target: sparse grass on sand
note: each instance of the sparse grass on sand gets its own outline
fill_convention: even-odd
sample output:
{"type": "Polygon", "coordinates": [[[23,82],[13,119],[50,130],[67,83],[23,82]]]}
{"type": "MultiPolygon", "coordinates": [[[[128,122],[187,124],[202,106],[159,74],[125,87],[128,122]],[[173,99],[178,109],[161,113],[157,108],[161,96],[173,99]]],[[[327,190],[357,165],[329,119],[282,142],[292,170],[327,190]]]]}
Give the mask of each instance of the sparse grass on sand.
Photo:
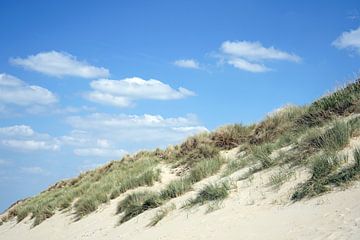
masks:
{"type": "Polygon", "coordinates": [[[195,165],[193,167],[188,174],[188,175],[180,179],[174,180],[167,184],[164,189],[159,192],[137,192],[127,196],[124,200],[119,203],[117,214],[124,213],[121,218],[120,224],[125,222],[136,216],[149,209],[156,208],[162,205],[171,199],[179,196],[190,190],[193,184],[197,182],[218,172],[223,162],[221,158],[214,158],[212,159],[204,159],[199,162],[195,165]]]}
{"type": "Polygon", "coordinates": [[[231,183],[227,181],[223,181],[216,183],[208,184],[200,190],[196,197],[193,199],[189,200],[187,204],[183,207],[188,208],[192,207],[196,205],[204,205],[205,203],[214,202],[220,202],[222,201],[229,196],[229,192],[231,189],[231,183]]]}
{"type": "Polygon", "coordinates": [[[170,205],[162,207],[159,209],[151,220],[148,226],[154,226],[156,225],[165,217],[172,211],[176,209],[176,205],[174,204],[170,204],[170,205]]]}

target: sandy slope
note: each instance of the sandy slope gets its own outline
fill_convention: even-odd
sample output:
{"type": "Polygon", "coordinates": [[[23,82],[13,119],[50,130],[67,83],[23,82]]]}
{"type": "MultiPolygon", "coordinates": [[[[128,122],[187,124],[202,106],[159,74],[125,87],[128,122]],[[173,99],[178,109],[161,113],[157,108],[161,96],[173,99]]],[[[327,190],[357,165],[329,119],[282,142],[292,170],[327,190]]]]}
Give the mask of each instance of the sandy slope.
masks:
{"type": "MultiPolygon", "coordinates": [[[[220,176],[214,176],[196,184],[195,190],[171,201],[178,207],[154,227],[146,227],[157,210],[150,210],[117,227],[119,216],[115,216],[116,205],[124,196],[118,198],[103,206],[97,211],[79,221],[74,222],[72,213],[58,213],[35,228],[31,228],[31,222],[28,218],[18,224],[13,221],[5,223],[0,227],[0,240],[18,239],[41,240],[55,239],[53,240],[84,239],[94,240],[137,239],[205,239],[209,240],[214,239],[360,239],[360,183],[355,184],[345,191],[338,190],[311,200],[294,203],[289,202],[289,194],[296,184],[307,179],[309,175],[304,169],[299,168],[289,181],[278,190],[269,187],[269,177],[282,169],[276,168],[257,173],[251,179],[237,182],[237,188],[232,192],[230,197],[222,203],[222,208],[210,213],[206,213],[207,206],[197,207],[190,210],[180,209],[184,202],[195,195],[197,190],[206,183],[213,181],[220,176]]],[[[171,173],[168,168],[163,167],[164,181],[155,185],[152,189],[159,189],[176,176],[171,173]]],[[[243,169],[229,177],[235,179],[248,170],[243,169]]],[[[224,153],[230,160],[236,151],[224,153]]]]}

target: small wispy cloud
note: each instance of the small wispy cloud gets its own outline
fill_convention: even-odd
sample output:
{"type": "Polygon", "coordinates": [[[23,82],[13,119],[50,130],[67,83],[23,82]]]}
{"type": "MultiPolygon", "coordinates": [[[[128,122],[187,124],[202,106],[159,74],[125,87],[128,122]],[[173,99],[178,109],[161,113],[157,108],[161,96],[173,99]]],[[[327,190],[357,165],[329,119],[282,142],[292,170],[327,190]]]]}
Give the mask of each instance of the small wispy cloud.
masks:
{"type": "Polygon", "coordinates": [[[196,69],[200,69],[200,65],[199,64],[196,60],[192,59],[179,59],[181,60],[177,60],[173,62],[174,65],[178,67],[185,68],[196,69]]]}
{"type": "Polygon", "coordinates": [[[355,50],[359,55],[360,53],[360,27],[359,27],[356,29],[352,30],[343,32],[336,40],[332,42],[332,45],[339,49],[346,49],[355,50]]]}
{"type": "Polygon", "coordinates": [[[286,52],[278,49],[272,46],[267,48],[263,46],[260,42],[240,41],[224,41],[221,46],[220,49],[222,61],[239,69],[251,72],[257,73],[262,72],[266,72],[272,69],[264,65],[264,62],[269,60],[278,61],[288,61],[297,63],[301,61],[301,58],[295,54],[286,52]]]}
{"type": "Polygon", "coordinates": [[[254,63],[252,63],[243,59],[239,58],[233,58],[235,59],[230,59],[229,58],[228,63],[236,68],[251,72],[257,73],[260,72],[266,72],[271,70],[262,64],[254,63]]]}
{"type": "Polygon", "coordinates": [[[85,61],[80,61],[74,56],[68,53],[62,52],[52,51],[47,52],[42,52],[35,55],[31,55],[25,58],[10,58],[10,63],[20,66],[26,69],[57,77],[70,76],[85,78],[95,78],[108,77],[110,74],[108,69],[101,67],[92,66],[85,61]]]}
{"type": "Polygon", "coordinates": [[[133,105],[135,101],[140,99],[163,100],[171,100],[185,98],[196,94],[185,88],[181,87],[174,89],[170,86],[158,80],[152,79],[146,80],[136,77],[119,80],[102,79],[91,82],[90,86],[94,91],[84,94],[86,98],[91,101],[103,104],[111,105],[119,107],[128,107],[133,105]]]}
{"type": "Polygon", "coordinates": [[[47,89],[39,86],[33,85],[29,85],[14,76],[3,73],[0,76],[0,103],[6,104],[10,104],[23,106],[36,105],[50,105],[58,101],[57,97],[50,91],[47,89]]]}

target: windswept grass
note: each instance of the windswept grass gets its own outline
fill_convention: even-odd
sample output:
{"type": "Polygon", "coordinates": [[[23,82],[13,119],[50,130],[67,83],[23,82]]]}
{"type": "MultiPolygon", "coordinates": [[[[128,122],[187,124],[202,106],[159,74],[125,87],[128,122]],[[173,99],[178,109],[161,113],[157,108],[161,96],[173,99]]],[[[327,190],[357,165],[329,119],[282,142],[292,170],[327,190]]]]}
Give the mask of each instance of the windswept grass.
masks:
{"type": "Polygon", "coordinates": [[[140,186],[152,186],[155,182],[160,180],[160,169],[149,169],[144,172],[138,176],[130,176],[126,178],[121,182],[120,183],[118,187],[115,187],[114,191],[113,189],[110,195],[110,199],[113,199],[117,197],[121,194],[125,192],[130,189],[133,189],[140,186]]]}
{"type": "Polygon", "coordinates": [[[203,160],[197,164],[190,170],[189,179],[192,183],[198,182],[199,181],[214,174],[219,171],[222,164],[223,164],[223,160],[221,158],[217,157],[218,158],[207,159],[203,160]]]}
{"type": "Polygon", "coordinates": [[[360,174],[360,149],[353,149],[353,155],[355,162],[353,165],[343,168],[338,171],[333,171],[337,169],[338,163],[342,161],[346,161],[346,159],[339,159],[339,157],[335,157],[333,156],[329,158],[322,157],[317,160],[314,164],[313,169],[313,174],[311,178],[305,183],[299,186],[298,188],[292,196],[292,200],[299,200],[305,197],[312,197],[322,193],[328,191],[332,185],[337,186],[341,186],[346,184],[354,180],[359,178],[360,174]]]}
{"type": "Polygon", "coordinates": [[[191,190],[192,186],[193,183],[189,180],[190,179],[185,177],[183,178],[171,181],[160,193],[161,198],[165,200],[171,199],[180,196],[186,192],[190,190],[191,190]]]}
{"type": "Polygon", "coordinates": [[[174,204],[170,204],[169,206],[165,206],[158,210],[155,215],[151,220],[148,226],[154,226],[156,225],[165,217],[172,211],[176,209],[176,205],[174,204]]]}
{"type": "Polygon", "coordinates": [[[229,192],[231,189],[231,185],[229,182],[226,181],[207,185],[202,189],[200,191],[194,199],[189,200],[187,204],[183,207],[192,207],[196,205],[204,205],[205,203],[217,201],[218,202],[223,200],[229,196],[229,192]]]}
{"type": "Polygon", "coordinates": [[[336,91],[321,98],[311,104],[306,112],[296,120],[296,125],[304,127],[309,127],[318,126],[323,124],[337,116],[345,116],[350,113],[356,111],[356,106],[358,105],[360,97],[360,79],[359,79],[352,83],[351,83],[344,87],[339,89],[336,91]]]}
{"type": "Polygon", "coordinates": [[[319,137],[318,142],[319,146],[323,148],[327,151],[332,151],[334,152],[340,150],[346,146],[349,142],[350,137],[351,133],[351,130],[349,126],[346,122],[335,122],[335,124],[321,136],[319,137]]]}
{"type": "Polygon", "coordinates": [[[120,223],[123,223],[135,217],[149,209],[152,209],[160,206],[163,204],[163,200],[161,199],[159,194],[153,192],[145,191],[143,192],[137,192],[129,195],[123,200],[118,204],[117,213],[123,213],[123,215],[120,220],[120,223]]]}
{"type": "Polygon", "coordinates": [[[332,153],[325,153],[327,154],[315,156],[312,163],[312,175],[310,179],[306,182],[298,186],[297,190],[294,193],[291,198],[293,200],[299,200],[306,197],[312,197],[320,194],[324,192],[328,191],[328,181],[327,177],[336,170],[342,160],[339,157],[332,153]]]}
{"type": "Polygon", "coordinates": [[[354,160],[355,160],[354,164],[348,167],[341,169],[341,171],[337,172],[334,174],[330,175],[327,179],[326,183],[328,184],[332,184],[338,186],[340,186],[345,185],[351,181],[358,179],[360,174],[360,149],[356,148],[358,149],[354,149],[353,154],[354,160]]]}

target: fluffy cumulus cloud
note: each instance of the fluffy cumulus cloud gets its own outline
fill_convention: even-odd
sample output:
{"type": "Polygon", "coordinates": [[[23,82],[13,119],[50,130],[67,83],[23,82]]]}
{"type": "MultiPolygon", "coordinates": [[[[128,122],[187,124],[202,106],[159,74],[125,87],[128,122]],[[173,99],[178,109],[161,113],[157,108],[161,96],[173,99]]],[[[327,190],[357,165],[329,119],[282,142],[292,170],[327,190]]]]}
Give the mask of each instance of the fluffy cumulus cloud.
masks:
{"type": "MultiPolygon", "coordinates": [[[[107,149],[127,149],[134,150],[134,145],[138,148],[151,148],[165,146],[179,142],[190,135],[207,130],[204,126],[202,126],[194,115],[190,115],[183,117],[169,118],[165,118],[159,115],[152,115],[148,114],[140,115],[123,115],[125,114],[116,115],[97,113],[84,116],[76,116],[68,117],[67,121],[76,131],[72,137],[68,136],[67,141],[75,144],[78,142],[86,142],[86,139],[111,139],[112,143],[106,144],[99,142],[92,148],[99,148],[101,145],[107,149]],[[76,139],[83,139],[81,140],[74,140],[76,139]]],[[[78,151],[77,154],[84,154],[91,151],[78,151]]]]}
{"type": "Polygon", "coordinates": [[[39,151],[44,150],[51,151],[55,151],[60,149],[60,143],[57,139],[52,137],[47,134],[38,133],[33,130],[30,126],[24,125],[13,125],[15,126],[0,127],[0,146],[4,147],[8,149],[18,151],[18,150],[23,151],[39,151]]]}
{"type": "Polygon", "coordinates": [[[340,49],[348,49],[355,50],[359,55],[360,53],[360,27],[354,30],[351,30],[347,32],[343,32],[332,44],[336,47],[340,49]]]}
{"type": "Polygon", "coordinates": [[[164,100],[169,100],[185,98],[196,94],[185,88],[181,87],[174,89],[170,86],[158,80],[152,79],[146,80],[136,77],[119,80],[115,80],[103,79],[92,81],[90,85],[93,90],[85,95],[86,98],[91,101],[103,104],[111,105],[119,107],[128,107],[134,104],[134,101],[141,99],[164,100]]]}
{"type": "Polygon", "coordinates": [[[71,76],[85,78],[94,78],[109,77],[109,70],[105,68],[101,67],[96,67],[91,65],[84,61],[79,61],[76,57],[72,55],[67,53],[54,51],[48,52],[42,52],[35,55],[31,55],[25,58],[11,58],[10,61],[12,64],[20,66],[26,69],[31,70],[45,74],[58,77],[67,76],[71,76]]]}
{"type": "Polygon", "coordinates": [[[225,62],[239,69],[247,71],[256,73],[261,72],[266,72],[272,69],[264,65],[264,62],[270,60],[297,62],[301,61],[300,57],[292,53],[290,53],[277,49],[273,47],[264,47],[260,42],[240,41],[226,41],[222,43],[220,50],[221,52],[221,56],[225,61],[225,62]]]}
{"type": "Polygon", "coordinates": [[[200,68],[199,64],[196,60],[192,59],[179,59],[181,60],[177,60],[173,62],[174,65],[179,67],[184,68],[198,69],[200,68]]]}
{"type": "Polygon", "coordinates": [[[50,105],[57,102],[57,97],[51,92],[47,89],[39,86],[33,85],[29,85],[14,76],[2,73],[0,76],[0,103],[5,104],[12,104],[21,106],[40,105],[50,105]]]}

